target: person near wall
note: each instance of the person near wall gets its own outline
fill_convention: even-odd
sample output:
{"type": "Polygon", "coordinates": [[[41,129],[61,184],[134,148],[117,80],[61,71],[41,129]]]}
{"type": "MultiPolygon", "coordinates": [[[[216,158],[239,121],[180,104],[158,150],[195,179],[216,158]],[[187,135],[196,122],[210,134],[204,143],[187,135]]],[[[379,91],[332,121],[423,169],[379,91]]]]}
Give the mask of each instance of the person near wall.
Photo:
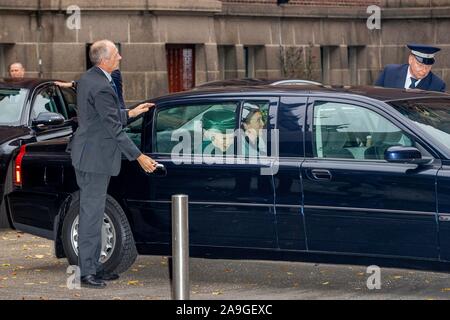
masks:
{"type": "Polygon", "coordinates": [[[380,75],[374,85],[389,88],[421,89],[431,91],[438,91],[445,92],[446,88],[445,82],[431,71],[432,67],[435,62],[435,56],[441,49],[437,47],[420,44],[408,44],[407,47],[411,50],[408,59],[408,64],[397,64],[387,65],[380,75]]]}
{"type": "Polygon", "coordinates": [[[16,79],[24,78],[25,74],[25,69],[21,62],[15,62],[11,64],[10,64],[8,69],[9,75],[12,78],[18,78],[16,79]]]}

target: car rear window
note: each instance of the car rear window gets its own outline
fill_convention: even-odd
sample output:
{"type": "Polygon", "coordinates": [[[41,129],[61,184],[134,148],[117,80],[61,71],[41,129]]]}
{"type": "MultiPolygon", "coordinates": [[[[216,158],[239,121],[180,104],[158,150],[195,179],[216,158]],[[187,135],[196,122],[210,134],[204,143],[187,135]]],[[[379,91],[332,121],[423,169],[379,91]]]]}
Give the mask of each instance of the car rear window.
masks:
{"type": "Polygon", "coordinates": [[[0,89],[0,125],[16,125],[20,124],[20,119],[28,91],[27,89],[0,89]]]}

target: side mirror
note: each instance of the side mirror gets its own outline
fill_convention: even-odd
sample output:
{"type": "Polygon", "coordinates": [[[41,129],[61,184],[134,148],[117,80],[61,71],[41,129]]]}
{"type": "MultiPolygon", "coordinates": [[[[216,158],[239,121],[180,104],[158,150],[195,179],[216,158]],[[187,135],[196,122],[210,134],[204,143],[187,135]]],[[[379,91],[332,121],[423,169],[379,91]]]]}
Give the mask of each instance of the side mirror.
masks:
{"type": "Polygon", "coordinates": [[[388,148],[385,152],[384,157],[386,161],[393,163],[407,163],[412,164],[423,165],[431,162],[433,160],[429,158],[422,158],[422,154],[417,148],[413,147],[394,146],[388,148]]]}
{"type": "Polygon", "coordinates": [[[33,120],[32,121],[32,126],[37,127],[55,126],[64,124],[65,120],[63,116],[62,115],[58,113],[48,112],[42,112],[33,120]]]}

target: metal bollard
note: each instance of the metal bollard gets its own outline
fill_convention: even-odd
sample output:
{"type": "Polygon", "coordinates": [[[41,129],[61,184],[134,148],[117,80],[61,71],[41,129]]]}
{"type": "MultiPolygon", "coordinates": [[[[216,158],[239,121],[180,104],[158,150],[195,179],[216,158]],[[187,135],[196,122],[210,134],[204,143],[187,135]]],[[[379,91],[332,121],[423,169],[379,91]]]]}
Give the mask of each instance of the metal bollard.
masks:
{"type": "Polygon", "coordinates": [[[188,217],[188,195],[173,195],[172,198],[172,270],[173,277],[172,286],[172,299],[177,300],[189,300],[190,296],[189,277],[189,240],[188,217]]]}

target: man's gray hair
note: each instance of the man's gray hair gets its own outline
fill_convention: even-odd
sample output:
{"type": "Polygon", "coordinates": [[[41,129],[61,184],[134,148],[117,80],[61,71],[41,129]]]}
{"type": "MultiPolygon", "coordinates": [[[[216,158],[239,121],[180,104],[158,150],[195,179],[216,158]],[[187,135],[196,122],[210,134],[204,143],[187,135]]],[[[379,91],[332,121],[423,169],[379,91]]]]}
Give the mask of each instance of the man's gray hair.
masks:
{"type": "Polygon", "coordinates": [[[97,41],[91,45],[89,53],[90,60],[93,65],[98,65],[101,61],[102,59],[106,59],[110,58],[111,54],[110,49],[111,46],[115,46],[113,42],[109,40],[99,40],[101,41],[97,41]]]}

